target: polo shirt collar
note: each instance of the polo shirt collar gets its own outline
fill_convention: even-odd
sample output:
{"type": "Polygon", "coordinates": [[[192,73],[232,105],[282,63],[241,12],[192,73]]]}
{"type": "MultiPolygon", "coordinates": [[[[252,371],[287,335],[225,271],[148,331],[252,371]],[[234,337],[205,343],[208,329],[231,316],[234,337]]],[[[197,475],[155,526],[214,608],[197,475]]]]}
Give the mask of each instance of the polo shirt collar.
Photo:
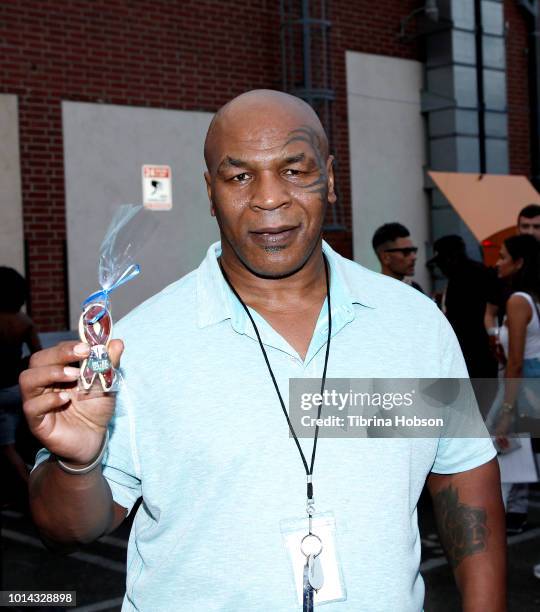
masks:
{"type": "MultiPolygon", "coordinates": [[[[221,243],[218,241],[210,246],[204,260],[196,271],[197,286],[198,325],[201,329],[231,318],[232,327],[237,331],[244,333],[247,318],[243,309],[225,281],[218,263],[218,259],[221,253],[221,243]]],[[[353,304],[358,304],[369,308],[373,307],[368,293],[369,277],[365,283],[352,282],[346,272],[342,257],[337,254],[324,240],[321,247],[329,263],[331,278],[331,288],[332,318],[341,313],[348,322],[355,318],[353,304]],[[365,293],[365,297],[360,294],[365,293]]],[[[323,325],[325,320],[320,320],[318,324],[323,325]]]]}

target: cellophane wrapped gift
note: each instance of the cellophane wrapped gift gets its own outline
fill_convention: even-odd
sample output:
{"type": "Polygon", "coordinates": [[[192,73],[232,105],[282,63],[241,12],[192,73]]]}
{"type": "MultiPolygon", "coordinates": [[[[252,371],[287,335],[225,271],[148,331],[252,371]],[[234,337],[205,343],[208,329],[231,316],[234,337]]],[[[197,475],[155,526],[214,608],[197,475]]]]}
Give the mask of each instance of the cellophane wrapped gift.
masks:
{"type": "Polygon", "coordinates": [[[122,285],[136,277],[140,272],[140,267],[135,261],[136,254],[147,241],[157,226],[157,221],[152,213],[141,206],[126,204],[119,207],[113,217],[99,251],[98,278],[100,289],[88,296],[82,304],[82,313],[79,320],[79,334],[81,341],[90,344],[90,355],[80,363],[79,391],[86,393],[106,393],[115,392],[118,387],[118,373],[110,359],[108,349],[113,333],[113,324],[110,294],[122,285]]]}

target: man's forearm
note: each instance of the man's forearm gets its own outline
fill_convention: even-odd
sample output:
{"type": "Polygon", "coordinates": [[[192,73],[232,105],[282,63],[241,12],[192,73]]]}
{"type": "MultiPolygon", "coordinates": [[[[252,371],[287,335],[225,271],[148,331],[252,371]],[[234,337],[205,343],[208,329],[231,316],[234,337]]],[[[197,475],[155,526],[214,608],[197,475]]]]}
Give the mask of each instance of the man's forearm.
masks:
{"type": "Polygon", "coordinates": [[[431,475],[429,481],[440,537],[449,562],[453,569],[462,598],[463,612],[504,612],[506,608],[506,545],[504,523],[504,509],[501,501],[499,471],[496,461],[492,461],[485,465],[470,471],[452,475],[431,475]]]}
{"type": "MultiPolygon", "coordinates": [[[[461,510],[464,514],[465,525],[462,531],[463,545],[457,556],[452,556],[456,550],[449,552],[449,559],[453,566],[456,582],[461,594],[463,612],[504,612],[506,608],[506,543],[500,533],[505,533],[503,529],[504,514],[499,518],[494,517],[485,507],[478,507],[460,504],[461,510]]],[[[459,539],[459,527],[457,532],[450,536],[455,542],[456,535],[459,539]]]]}
{"type": "Polygon", "coordinates": [[[91,542],[110,530],[114,524],[115,510],[110,487],[103,476],[99,467],[85,475],[74,475],[64,472],[52,457],[32,471],[29,485],[31,510],[34,520],[44,539],[47,543],[65,548],[91,542]]]}

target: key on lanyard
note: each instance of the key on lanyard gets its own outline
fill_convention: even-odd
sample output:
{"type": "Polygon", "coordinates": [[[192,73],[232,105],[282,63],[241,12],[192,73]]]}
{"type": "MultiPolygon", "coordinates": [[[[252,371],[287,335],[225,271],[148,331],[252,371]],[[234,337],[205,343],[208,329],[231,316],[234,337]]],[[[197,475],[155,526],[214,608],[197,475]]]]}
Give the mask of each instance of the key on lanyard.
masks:
{"type": "Polygon", "coordinates": [[[322,543],[319,537],[313,533],[309,533],[301,540],[301,550],[306,558],[303,574],[303,612],[313,612],[314,606],[314,596],[316,592],[322,588],[324,581],[321,562],[319,556],[323,548],[322,543]]]}
{"type": "Polygon", "coordinates": [[[314,608],[314,594],[315,592],[309,581],[309,569],[307,561],[304,567],[303,580],[303,612],[313,612],[314,608]]]}

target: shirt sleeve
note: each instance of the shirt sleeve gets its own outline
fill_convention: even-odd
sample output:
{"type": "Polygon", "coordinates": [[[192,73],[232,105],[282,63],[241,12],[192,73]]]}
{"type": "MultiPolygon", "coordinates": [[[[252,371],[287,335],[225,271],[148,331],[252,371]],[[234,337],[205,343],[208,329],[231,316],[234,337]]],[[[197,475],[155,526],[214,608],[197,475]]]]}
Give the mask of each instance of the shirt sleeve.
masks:
{"type": "MultiPolygon", "coordinates": [[[[115,411],[109,425],[109,442],[102,463],[102,472],[110,487],[114,502],[127,509],[128,514],[137,500],[141,495],[141,488],[140,471],[135,448],[135,435],[133,419],[130,409],[131,399],[125,381],[121,379],[116,401],[115,411]]],[[[34,468],[50,457],[51,453],[45,449],[41,449],[37,454],[34,468]]]]}
{"type": "MultiPolygon", "coordinates": [[[[483,435],[479,437],[445,437],[440,439],[432,471],[436,473],[445,474],[457,473],[476,468],[488,462],[496,456],[496,451],[487,430],[481,422],[477,427],[483,435]]],[[[441,355],[441,378],[452,378],[468,380],[468,373],[458,341],[449,323],[445,318],[441,317],[440,337],[441,355]]],[[[477,420],[481,417],[472,392],[468,395],[475,404],[472,408],[475,412],[477,420]]]]}
{"type": "Polygon", "coordinates": [[[140,468],[136,452],[135,433],[130,392],[125,380],[121,378],[116,400],[115,412],[109,424],[109,443],[103,461],[103,474],[111,489],[114,501],[125,508],[130,512],[134,504],[141,495],[141,489],[140,468]]]}

